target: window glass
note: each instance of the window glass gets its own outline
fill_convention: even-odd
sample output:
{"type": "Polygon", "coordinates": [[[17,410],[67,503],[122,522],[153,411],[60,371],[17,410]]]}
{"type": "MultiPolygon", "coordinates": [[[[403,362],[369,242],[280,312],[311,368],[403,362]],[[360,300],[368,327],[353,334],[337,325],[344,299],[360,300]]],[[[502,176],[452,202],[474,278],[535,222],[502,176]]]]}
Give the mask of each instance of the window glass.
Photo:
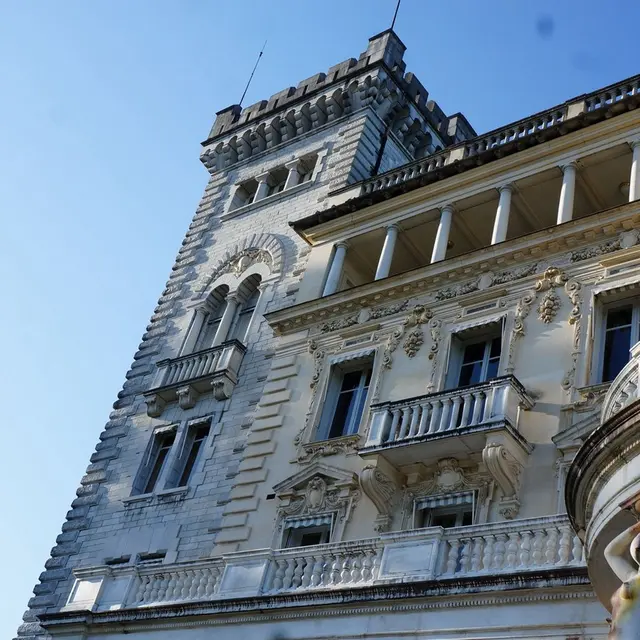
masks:
{"type": "Polygon", "coordinates": [[[491,379],[497,376],[499,368],[501,351],[501,335],[490,339],[468,344],[464,347],[458,380],[458,386],[466,386],[480,383],[491,379]]]}
{"type": "Polygon", "coordinates": [[[190,444],[189,450],[181,476],[178,485],[182,487],[187,486],[200,452],[209,433],[209,424],[196,429],[190,444]]]}
{"type": "Polygon", "coordinates": [[[285,538],[285,548],[308,546],[329,543],[330,535],[330,524],[323,525],[295,528],[289,528],[285,538]]]}
{"type": "Polygon", "coordinates": [[[470,526],[473,522],[472,506],[467,504],[456,507],[446,507],[430,509],[425,509],[421,511],[421,516],[418,520],[418,526],[423,527],[429,527],[436,526],[446,528],[465,526],[470,526]]]}
{"type": "Polygon", "coordinates": [[[603,362],[603,370],[602,381],[605,382],[613,380],[627,363],[630,356],[629,351],[631,344],[631,326],[608,329],[605,333],[605,338],[603,362]]]}
{"type": "Polygon", "coordinates": [[[359,424],[364,406],[371,375],[371,369],[351,371],[344,373],[335,408],[329,432],[329,438],[337,437],[355,432],[359,424]]]}
{"type": "Polygon", "coordinates": [[[144,488],[143,493],[149,493],[153,491],[157,482],[169,452],[175,440],[175,432],[168,433],[156,436],[157,440],[154,448],[156,449],[150,473],[144,488]]]}

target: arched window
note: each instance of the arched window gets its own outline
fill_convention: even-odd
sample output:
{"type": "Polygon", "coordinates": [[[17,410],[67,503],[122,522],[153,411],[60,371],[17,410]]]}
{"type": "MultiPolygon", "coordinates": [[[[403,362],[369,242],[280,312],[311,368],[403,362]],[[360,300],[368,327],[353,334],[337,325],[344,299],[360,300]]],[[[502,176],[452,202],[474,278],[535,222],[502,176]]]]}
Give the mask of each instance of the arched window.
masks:
{"type": "Polygon", "coordinates": [[[226,298],[229,288],[225,285],[221,285],[214,290],[210,295],[207,301],[206,310],[206,314],[193,347],[189,350],[194,352],[210,348],[213,344],[226,304],[226,298]]]}
{"type": "Polygon", "coordinates": [[[243,281],[238,289],[238,293],[240,300],[236,318],[228,339],[236,339],[244,343],[246,339],[253,315],[260,296],[259,286],[262,278],[257,274],[254,274],[243,281]]]}

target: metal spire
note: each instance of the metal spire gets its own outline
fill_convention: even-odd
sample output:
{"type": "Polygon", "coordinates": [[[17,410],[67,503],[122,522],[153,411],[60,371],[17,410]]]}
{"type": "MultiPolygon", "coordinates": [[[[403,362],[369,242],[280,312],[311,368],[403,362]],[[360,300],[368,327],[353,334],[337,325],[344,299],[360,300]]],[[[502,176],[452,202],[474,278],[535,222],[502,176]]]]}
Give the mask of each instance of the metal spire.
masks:
{"type": "Polygon", "coordinates": [[[253,69],[251,73],[239,103],[241,106],[245,97],[258,65],[263,54],[267,43],[266,39],[259,54],[253,69]]]}
{"type": "Polygon", "coordinates": [[[390,29],[393,30],[394,28],[399,9],[402,0],[398,0],[396,6],[393,18],[390,29]]]}

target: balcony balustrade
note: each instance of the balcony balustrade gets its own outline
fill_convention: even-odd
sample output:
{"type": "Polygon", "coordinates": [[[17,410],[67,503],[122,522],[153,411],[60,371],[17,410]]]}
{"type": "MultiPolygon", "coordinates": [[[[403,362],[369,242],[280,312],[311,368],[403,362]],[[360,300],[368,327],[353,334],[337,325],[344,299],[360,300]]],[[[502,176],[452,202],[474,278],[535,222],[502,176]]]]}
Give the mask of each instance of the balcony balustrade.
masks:
{"type": "Polygon", "coordinates": [[[229,398],[237,381],[238,371],[246,349],[238,340],[232,340],[215,347],[171,359],[164,360],[157,363],[158,370],[151,389],[145,394],[148,416],[157,417],[161,415],[167,403],[177,400],[181,408],[186,409],[193,407],[200,394],[211,390],[218,401],[229,398]]]}
{"type": "Polygon", "coordinates": [[[610,387],[603,401],[601,418],[601,422],[604,423],[625,407],[639,398],[639,392],[638,388],[640,384],[639,380],[640,362],[640,341],[631,348],[631,359],[615,378],[610,387]]]}
{"type": "Polygon", "coordinates": [[[443,150],[430,156],[369,179],[362,184],[361,195],[368,194],[398,185],[437,170],[456,161],[476,156],[490,150],[499,148],[513,142],[521,142],[531,137],[540,135],[550,129],[584,113],[591,113],[627,101],[640,93],[640,76],[636,76],[568,103],[551,108],[532,117],[509,125],[443,150]]]}
{"type": "Polygon", "coordinates": [[[439,579],[459,579],[490,574],[517,574],[584,566],[583,544],[573,531],[566,516],[560,515],[445,529],[438,527],[386,534],[377,538],[288,549],[248,551],[203,561],[146,567],[93,567],[76,571],[76,582],[65,610],[89,609],[96,611],[146,607],[176,603],[219,600],[239,595],[256,596],[347,589],[392,583],[439,579]]]}
{"type": "Polygon", "coordinates": [[[484,447],[487,432],[507,431],[512,439],[522,440],[518,432],[520,410],[533,407],[533,402],[517,379],[511,375],[475,385],[399,401],[376,404],[371,407],[368,439],[360,453],[365,456],[369,452],[380,452],[396,467],[415,462],[435,461],[444,455],[464,454],[471,449],[481,452],[484,447]]]}

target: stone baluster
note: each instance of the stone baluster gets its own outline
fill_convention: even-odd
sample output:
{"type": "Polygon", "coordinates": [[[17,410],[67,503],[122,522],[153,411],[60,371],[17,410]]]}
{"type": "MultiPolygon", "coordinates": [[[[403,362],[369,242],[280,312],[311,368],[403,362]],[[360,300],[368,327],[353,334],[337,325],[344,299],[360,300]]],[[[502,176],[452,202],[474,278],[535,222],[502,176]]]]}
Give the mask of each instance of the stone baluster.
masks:
{"type": "Polygon", "coordinates": [[[442,400],[442,408],[441,413],[440,424],[438,430],[439,432],[443,432],[447,431],[452,428],[451,423],[451,419],[452,402],[451,398],[448,397],[442,400]]]}
{"type": "Polygon", "coordinates": [[[304,562],[304,568],[301,581],[301,587],[305,589],[308,588],[311,583],[311,579],[314,563],[314,557],[310,555],[311,556],[305,556],[303,560],[304,562]]]}
{"type": "Polygon", "coordinates": [[[459,569],[459,574],[465,574],[469,572],[469,568],[471,563],[471,555],[473,543],[471,538],[461,538],[462,549],[460,554],[459,569]]]}
{"type": "Polygon", "coordinates": [[[295,567],[294,570],[291,585],[293,589],[297,589],[301,586],[302,582],[302,578],[304,563],[304,558],[294,558],[293,561],[295,567]]]}
{"type": "Polygon", "coordinates": [[[404,407],[401,411],[400,429],[399,432],[398,439],[404,439],[408,434],[409,423],[410,423],[409,417],[410,407],[404,407]]]}
{"type": "Polygon", "coordinates": [[[325,564],[322,554],[318,554],[313,557],[313,564],[310,581],[312,587],[316,587],[322,584],[323,578],[323,572],[325,564]]]}
{"type": "Polygon", "coordinates": [[[515,569],[518,561],[519,535],[517,532],[512,532],[508,534],[508,541],[506,551],[505,566],[510,569],[515,569]]]}
{"type": "Polygon", "coordinates": [[[454,396],[452,400],[452,406],[450,420],[450,428],[455,430],[458,426],[458,422],[462,403],[462,397],[458,396],[454,396]]]}
{"type": "Polygon", "coordinates": [[[340,552],[333,553],[334,560],[332,564],[331,577],[331,584],[335,585],[339,584],[341,579],[342,563],[342,558],[340,552]]]}
{"type": "Polygon", "coordinates": [[[531,540],[533,535],[531,531],[523,531],[521,535],[522,537],[520,544],[519,558],[519,566],[525,568],[529,566],[531,558],[531,548],[532,544],[531,540]]]}
{"type": "Polygon", "coordinates": [[[547,564],[554,564],[556,560],[558,548],[558,532],[556,527],[551,527],[547,533],[547,540],[545,548],[545,556],[547,564]]]}
{"type": "Polygon", "coordinates": [[[287,564],[285,560],[281,558],[276,560],[276,569],[271,586],[269,590],[275,592],[279,591],[283,588],[287,564]]]}
{"type": "Polygon", "coordinates": [[[495,536],[490,534],[485,536],[484,537],[485,543],[484,547],[483,562],[483,570],[488,572],[492,567],[493,560],[494,556],[494,546],[495,536]]]}
{"type": "Polygon", "coordinates": [[[438,432],[439,420],[441,407],[441,403],[438,399],[431,402],[432,409],[428,432],[430,434],[438,432]]]}
{"type": "Polygon", "coordinates": [[[473,403],[473,396],[469,393],[465,393],[462,397],[463,402],[462,415],[459,427],[465,427],[469,425],[470,414],[473,403]]]}
{"type": "Polygon", "coordinates": [[[282,590],[289,590],[292,586],[294,574],[295,560],[292,558],[286,558],[285,561],[286,564],[285,571],[283,578],[282,590]]]}
{"type": "Polygon", "coordinates": [[[145,602],[153,602],[157,601],[158,597],[159,590],[162,581],[161,576],[157,575],[150,576],[150,585],[151,587],[149,591],[146,595],[145,602]]]}
{"type": "Polygon", "coordinates": [[[378,550],[374,551],[373,561],[372,580],[377,579],[379,572],[381,561],[381,554],[378,550]]]}
{"type": "Polygon", "coordinates": [[[157,601],[161,601],[165,600],[170,580],[170,574],[166,573],[161,574],[161,579],[160,584],[158,590],[157,601]]]}
{"type": "Polygon", "coordinates": [[[419,420],[421,411],[420,405],[414,405],[411,409],[411,419],[408,437],[413,437],[417,434],[419,420]]]}
{"type": "Polygon", "coordinates": [[[492,416],[495,399],[496,389],[493,385],[485,395],[484,409],[482,417],[482,422],[485,423],[489,421],[492,416]]]}
{"type": "Polygon", "coordinates": [[[505,558],[507,534],[498,534],[495,536],[496,542],[494,547],[493,566],[495,570],[499,570],[503,568],[503,565],[505,558]]]}
{"type": "Polygon", "coordinates": [[[388,442],[393,442],[397,440],[398,434],[398,430],[400,422],[401,415],[401,411],[398,409],[392,409],[392,420],[389,432],[388,442]]]}
{"type": "Polygon", "coordinates": [[[144,575],[138,577],[137,580],[138,582],[133,601],[135,603],[139,603],[144,602],[145,598],[146,592],[150,585],[150,581],[149,576],[144,575]]]}
{"type": "Polygon", "coordinates": [[[446,564],[446,572],[449,576],[455,574],[458,562],[458,555],[459,551],[460,541],[456,539],[454,539],[449,542],[450,547],[448,552],[446,564]]]}
{"type": "Polygon", "coordinates": [[[545,535],[543,530],[537,530],[534,535],[532,557],[532,566],[537,567],[543,565],[543,557],[544,541],[545,535]]]}
{"type": "Polygon", "coordinates": [[[479,572],[482,568],[483,552],[483,539],[480,535],[474,539],[473,544],[473,549],[471,559],[471,571],[475,573],[475,572],[479,572]]]}
{"type": "Polygon", "coordinates": [[[367,582],[371,581],[372,577],[373,559],[373,551],[369,550],[365,550],[362,565],[362,578],[363,582],[367,582]]]}
{"type": "Polygon", "coordinates": [[[171,571],[169,574],[169,580],[167,586],[165,597],[165,600],[177,600],[182,598],[183,578],[180,571],[171,571]]]}
{"type": "Polygon", "coordinates": [[[340,576],[340,584],[347,584],[351,582],[351,559],[347,553],[344,554],[341,573],[340,576]]]}
{"type": "Polygon", "coordinates": [[[356,583],[360,582],[362,577],[361,566],[361,552],[357,551],[354,556],[352,563],[351,576],[351,582],[356,583]]]}
{"type": "Polygon", "coordinates": [[[560,541],[558,547],[558,557],[559,555],[558,564],[561,565],[565,565],[569,564],[571,551],[571,536],[569,531],[567,527],[563,527],[561,531],[560,541]]]}
{"type": "Polygon", "coordinates": [[[427,402],[421,405],[421,411],[420,420],[418,428],[417,435],[424,435],[428,427],[429,421],[429,410],[431,405],[427,402]]]}
{"type": "Polygon", "coordinates": [[[474,401],[473,406],[473,414],[471,420],[471,425],[478,425],[480,422],[480,417],[483,407],[483,401],[484,395],[483,391],[480,390],[473,392],[474,401]]]}
{"type": "Polygon", "coordinates": [[[195,599],[202,599],[206,596],[206,592],[209,580],[212,573],[211,569],[205,569],[200,572],[200,578],[198,582],[195,594],[195,599]]]}

